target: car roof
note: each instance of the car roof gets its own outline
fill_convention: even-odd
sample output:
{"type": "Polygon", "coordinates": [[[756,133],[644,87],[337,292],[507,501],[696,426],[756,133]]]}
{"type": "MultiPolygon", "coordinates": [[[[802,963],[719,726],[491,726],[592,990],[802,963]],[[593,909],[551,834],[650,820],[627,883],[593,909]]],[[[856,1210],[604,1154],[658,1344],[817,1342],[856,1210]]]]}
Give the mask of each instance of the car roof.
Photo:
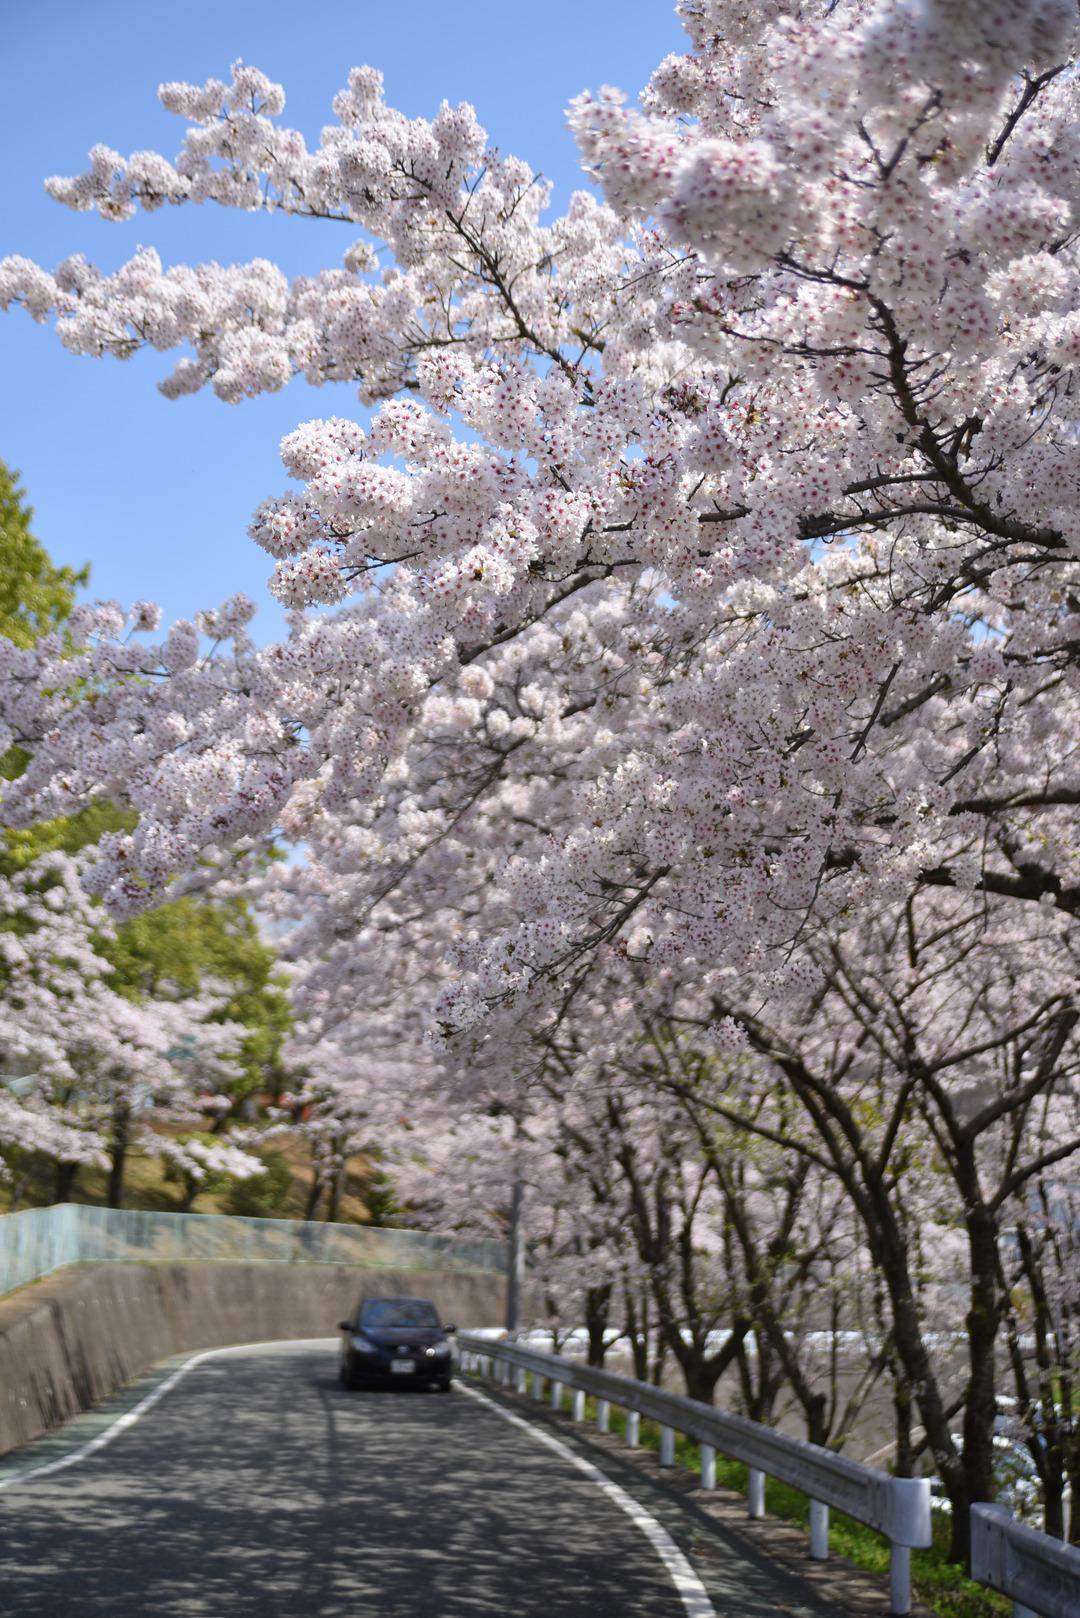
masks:
{"type": "Polygon", "coordinates": [[[387,1296],[380,1295],[376,1297],[366,1296],[360,1300],[362,1304],[373,1303],[422,1303],[430,1307],[434,1307],[430,1299],[414,1296],[399,1295],[387,1296]]]}

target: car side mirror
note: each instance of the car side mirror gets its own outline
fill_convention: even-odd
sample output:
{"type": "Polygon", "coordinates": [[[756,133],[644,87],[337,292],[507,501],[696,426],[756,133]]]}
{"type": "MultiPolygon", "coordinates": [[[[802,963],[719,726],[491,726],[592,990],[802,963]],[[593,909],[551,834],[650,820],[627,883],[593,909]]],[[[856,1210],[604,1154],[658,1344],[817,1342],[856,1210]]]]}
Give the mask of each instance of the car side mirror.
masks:
{"type": "Polygon", "coordinates": [[[446,1334],[456,1333],[457,1329],[456,1325],[452,1323],[445,1323],[443,1329],[446,1334]]]}
{"type": "Polygon", "coordinates": [[[348,1321],[342,1321],[338,1323],[338,1329],[342,1331],[349,1331],[353,1330],[352,1323],[348,1321]]]}

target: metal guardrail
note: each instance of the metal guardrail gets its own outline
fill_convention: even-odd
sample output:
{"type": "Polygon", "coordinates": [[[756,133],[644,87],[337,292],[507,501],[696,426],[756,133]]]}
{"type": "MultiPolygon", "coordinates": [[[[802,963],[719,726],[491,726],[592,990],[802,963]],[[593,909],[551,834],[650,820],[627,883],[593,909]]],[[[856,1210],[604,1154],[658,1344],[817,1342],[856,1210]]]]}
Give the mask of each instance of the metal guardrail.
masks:
{"type": "Polygon", "coordinates": [[[172,1262],[226,1262],[252,1264],[309,1263],[426,1270],[451,1268],[503,1273],[506,1250],[501,1242],[394,1228],[318,1223],[307,1221],[104,1208],[79,1204],[59,1204],[0,1216],[0,1295],[39,1279],[64,1266],[79,1263],[172,1262]]]}
{"type": "Polygon", "coordinates": [[[997,1505],[973,1505],[971,1515],[971,1578],[1013,1599],[1015,1618],[1080,1618],[1080,1550],[1016,1521],[1008,1510],[997,1505]]]}
{"type": "Polygon", "coordinates": [[[674,1434],[681,1433],[700,1444],[702,1488],[715,1488],[715,1459],[717,1451],[748,1466],[748,1514],[753,1518],[764,1516],[764,1480],[769,1475],[798,1489],[810,1499],[810,1556],[821,1561],[828,1556],[828,1514],[831,1507],[880,1532],[890,1541],[890,1611],[899,1616],[911,1612],[911,1549],[931,1545],[930,1481],[897,1478],[813,1444],[619,1374],[583,1365],[510,1342],[460,1333],[458,1339],[462,1368],[496,1377],[524,1394],[526,1375],[532,1375],[534,1396],[543,1399],[545,1382],[550,1386],[552,1406],[561,1409],[563,1388],[573,1389],[573,1419],[584,1420],[586,1395],[596,1399],[599,1430],[608,1431],[611,1405],[627,1411],[627,1444],[637,1445],[642,1416],[661,1426],[661,1466],[674,1464],[674,1434]]]}

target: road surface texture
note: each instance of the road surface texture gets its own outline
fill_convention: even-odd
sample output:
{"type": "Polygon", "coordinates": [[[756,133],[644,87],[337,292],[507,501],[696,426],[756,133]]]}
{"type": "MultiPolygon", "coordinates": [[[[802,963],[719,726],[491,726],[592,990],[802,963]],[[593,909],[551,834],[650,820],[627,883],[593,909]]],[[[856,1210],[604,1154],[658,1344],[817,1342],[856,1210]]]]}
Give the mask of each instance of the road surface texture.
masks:
{"type": "Polygon", "coordinates": [[[106,1445],[55,1471],[0,1478],[0,1608],[5,1618],[368,1618],[704,1618],[840,1618],[835,1590],[808,1587],[795,1567],[774,1564],[768,1552],[704,1513],[689,1493],[517,1399],[493,1402],[457,1387],[451,1395],[408,1391],[346,1393],[337,1385],[335,1345],[304,1343],[231,1349],[200,1360],[106,1445]]]}

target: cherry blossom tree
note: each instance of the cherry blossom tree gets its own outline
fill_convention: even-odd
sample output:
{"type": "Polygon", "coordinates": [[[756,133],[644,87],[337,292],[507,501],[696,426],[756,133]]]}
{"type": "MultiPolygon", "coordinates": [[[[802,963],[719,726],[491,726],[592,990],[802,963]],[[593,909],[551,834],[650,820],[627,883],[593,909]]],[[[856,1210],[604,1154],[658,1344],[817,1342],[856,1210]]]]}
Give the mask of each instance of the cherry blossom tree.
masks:
{"type": "MultiPolygon", "coordinates": [[[[1065,1533],[1065,1491],[1070,1488],[1074,1503],[1080,1495],[1080,1420],[1075,1392],[1080,1371],[1080,1274],[1080,1217],[1075,1179],[1052,1173],[1042,1177],[1011,1211],[1014,1222],[1001,1246],[1002,1284],[1008,1296],[1006,1342],[1018,1403],[1017,1416],[1010,1435],[1026,1446],[1037,1483],[1044,1530],[1061,1538],[1065,1533]]],[[[1074,1510],[1071,1525],[1071,1540],[1080,1544],[1080,1527],[1074,1510]]]]}
{"type": "MultiPolygon", "coordinates": [[[[294,605],[355,598],[358,610],[298,631],[287,649],[202,674],[192,629],[176,628],[159,656],[106,642],[92,665],[110,693],[64,723],[29,669],[13,681],[15,730],[59,731],[8,801],[15,815],[116,780],[120,753],[142,736],[128,792],[144,819],[108,853],[100,880],[115,903],[137,903],[215,842],[263,829],[307,780],[333,805],[379,791],[418,699],[438,684],[462,725],[487,723],[488,656],[539,624],[560,638],[568,603],[624,617],[604,684],[604,705],[650,719],[615,761],[592,748],[568,834],[553,837],[532,933],[489,938],[453,1020],[464,1023],[654,910],[688,914],[674,950],[708,927],[713,950],[788,946],[801,918],[911,880],[957,881],[937,838],[987,837],[980,882],[1073,898],[1053,864],[1030,859],[1025,826],[1053,827],[1075,791],[1062,758],[1033,770],[1028,738],[1046,731],[1043,709],[1073,687],[1070,362],[1072,13],[1063,2],[983,11],[951,1],[919,8],[890,4],[754,9],[687,3],[691,54],[662,63],[636,112],[611,93],[576,102],[571,121],[606,204],[580,192],[560,219],[544,223],[548,189],[526,165],[491,151],[470,108],[410,122],[384,104],[377,72],[355,70],[317,149],[279,123],[283,91],[239,64],[230,83],[162,87],[164,104],[191,122],[177,161],[96,149],[87,175],[49,184],[59,201],[119,218],[167,203],[259,207],[361,233],[338,267],[290,285],[267,263],[163,271],[149,253],[109,277],[76,258],[52,276],[23,260],[4,261],[2,296],[57,324],[70,348],[96,354],[193,345],[165,387],[174,394],[209,383],[228,400],[304,377],[357,379],[373,421],[310,423],[285,440],[284,461],[303,489],[261,507],[252,532],[279,560],[275,589],[294,605]],[[985,790],[986,751],[1001,745],[1024,762],[1004,799],[985,790]]],[[[550,694],[548,723],[576,707],[572,681],[550,694]]],[[[204,623],[214,635],[243,627],[236,607],[204,623]]]]}
{"type": "MultiPolygon", "coordinates": [[[[1002,1247],[1012,1218],[1046,1176],[1080,1153],[1075,1107],[1078,1080],[1073,929],[1055,910],[977,896],[934,896],[924,891],[895,911],[815,940],[806,950],[807,985],[760,1004],[760,979],[752,975],[712,994],[714,1036],[735,1046],[727,1057],[692,1055],[663,1077],[692,1107],[781,1146],[840,1178],[859,1222],[886,1300],[885,1317],[899,1390],[897,1461],[905,1471],[919,1448],[911,1443],[911,1409],[917,1407],[927,1446],[953,1504],[954,1554],[964,1554],[969,1503],[993,1496],[996,1359],[1010,1296],[1002,1275],[1002,1247]],[[963,1309],[964,1391],[954,1406],[947,1391],[952,1371],[934,1350],[963,1309]],[[952,1419],[962,1416],[962,1432],[954,1437],[952,1419]]],[[[704,1020],[692,1004],[671,1018],[700,1028],[704,1020]]]]}
{"type": "MultiPolygon", "coordinates": [[[[6,1086],[0,1094],[0,1145],[42,1155],[56,1164],[56,1199],[69,1197],[79,1163],[108,1165],[108,1203],[121,1205],[126,1160],[133,1144],[149,1155],[177,1154],[180,1146],[165,1134],[163,1126],[198,1123],[204,1097],[232,1077],[232,1060],[244,1032],[234,1024],[209,1021],[222,999],[210,994],[140,1003],[117,992],[108,982],[110,963],[100,947],[109,922],[78,881],[78,861],[60,852],[44,855],[10,877],[0,874],[0,1061],[6,1086]]],[[[257,1171],[259,1163],[235,1145],[221,1145],[192,1168],[202,1173],[208,1165],[242,1175],[257,1171]]]]}
{"type": "MultiPolygon", "coordinates": [[[[954,1553],[964,1554],[968,1504],[993,1492],[994,1354],[1009,1312],[1001,1269],[1005,1222],[1074,1151],[1075,963],[1080,464],[1072,371],[1080,358],[1076,10],[1064,0],[845,0],[794,4],[683,0],[689,52],[661,63],[635,108],[612,89],[578,98],[570,117],[592,184],[552,216],[549,186],[526,164],[494,149],[468,106],[411,121],[385,103],[378,73],[354,69],[316,148],[282,123],[284,91],[242,63],[227,81],[161,87],[163,104],[189,123],[177,158],[95,148],[85,175],[48,182],[59,202],[123,220],[139,209],[213,204],[344,226],[345,249],[324,272],[290,281],[270,263],[165,267],[146,249],[111,275],[74,256],[52,273],[18,257],[0,263],[0,304],[21,304],[77,354],[123,358],[143,345],[179,355],[162,389],[173,398],[208,385],[227,403],[303,380],[356,382],[365,419],[306,422],[281,444],[292,488],[257,507],[250,534],[276,561],[271,588],[294,612],[285,642],[257,650],[242,598],[159,635],[154,610],[98,605],[30,648],[0,645],[0,744],[27,747],[30,765],[1,791],[7,817],[24,824],[105,794],[137,812],[136,827],[104,837],[86,885],[119,914],[243,874],[275,831],[307,842],[311,865],[287,880],[306,977],[296,993],[310,1049],[420,1051],[426,1025],[443,1109],[465,1104],[465,1134],[483,1138],[492,1116],[537,1129],[537,1152],[567,1152],[582,1120],[591,1151],[572,1158],[597,1212],[592,1264],[623,1262],[604,1242],[607,1187],[633,1205],[639,1143],[666,1222],[634,1216],[635,1262],[730,1214],[736,1245],[686,1239],[750,1294],[776,1360],[784,1361],[772,1249],[790,1219],[806,1281],[821,1280],[822,1186],[836,1181],[864,1242],[896,1383],[900,1465],[912,1460],[912,1400],[954,1505],[954,1553]],[[963,1261],[968,1364],[959,1440],[932,1345],[936,1253],[963,1261]],[[689,1109],[668,1170],[643,1116],[601,1152],[599,1100],[612,1074],[656,1108],[689,1109]],[[717,1142],[718,1121],[778,1152],[773,1202],[717,1142]],[[342,1002],[367,990],[375,1023],[344,1030],[342,1002]],[[551,1116],[558,1068],[590,1075],[551,1116]]],[[[331,1142],[371,1127],[371,1100],[342,1070],[317,1101],[331,1142]]],[[[564,1205],[552,1165],[550,1213],[564,1205]]]]}

